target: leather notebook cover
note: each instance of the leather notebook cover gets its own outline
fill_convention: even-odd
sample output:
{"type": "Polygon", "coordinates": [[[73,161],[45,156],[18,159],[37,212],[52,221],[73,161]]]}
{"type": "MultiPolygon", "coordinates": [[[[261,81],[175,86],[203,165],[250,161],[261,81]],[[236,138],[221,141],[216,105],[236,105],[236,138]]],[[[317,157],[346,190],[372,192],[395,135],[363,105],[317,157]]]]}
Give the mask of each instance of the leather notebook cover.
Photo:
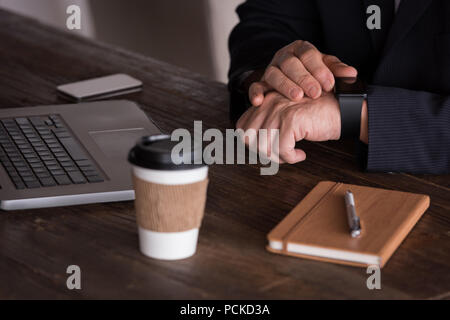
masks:
{"type": "Polygon", "coordinates": [[[267,235],[269,243],[267,249],[271,252],[324,261],[357,266],[378,265],[382,268],[429,206],[430,201],[429,197],[425,195],[325,181],[320,183],[267,235]],[[354,194],[356,212],[359,216],[362,231],[360,237],[352,238],[349,231],[344,195],[348,189],[354,194]]]}

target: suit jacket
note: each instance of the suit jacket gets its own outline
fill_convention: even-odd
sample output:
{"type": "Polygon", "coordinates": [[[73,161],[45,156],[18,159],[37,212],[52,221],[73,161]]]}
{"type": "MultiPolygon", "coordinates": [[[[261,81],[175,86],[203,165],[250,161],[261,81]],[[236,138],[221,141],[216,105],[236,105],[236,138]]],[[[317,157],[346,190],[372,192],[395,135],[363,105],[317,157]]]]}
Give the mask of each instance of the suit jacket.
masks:
{"type": "Polygon", "coordinates": [[[277,50],[296,40],[309,40],[323,53],[335,55],[344,62],[357,68],[360,76],[369,83],[368,96],[369,141],[366,157],[366,168],[370,171],[379,171],[425,173],[450,173],[450,0],[402,0],[386,38],[382,44],[376,34],[377,30],[369,30],[366,25],[367,18],[366,9],[374,1],[366,0],[346,0],[342,1],[316,0],[249,0],[236,9],[241,21],[230,34],[229,44],[231,59],[229,88],[231,92],[231,116],[235,119],[246,110],[243,98],[247,94],[240,92],[237,83],[238,77],[246,71],[265,68],[277,50]]]}

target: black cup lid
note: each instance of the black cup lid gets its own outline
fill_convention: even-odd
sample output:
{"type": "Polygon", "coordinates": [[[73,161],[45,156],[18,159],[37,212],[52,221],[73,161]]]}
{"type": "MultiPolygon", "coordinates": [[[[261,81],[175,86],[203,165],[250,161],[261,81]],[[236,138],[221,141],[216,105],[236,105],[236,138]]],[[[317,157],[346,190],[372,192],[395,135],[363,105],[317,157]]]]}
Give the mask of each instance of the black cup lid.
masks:
{"type": "Polygon", "coordinates": [[[168,135],[159,134],[161,135],[143,136],[130,151],[128,157],[128,161],[132,164],[144,168],[160,170],[181,170],[192,169],[205,166],[202,160],[202,150],[201,146],[195,149],[194,140],[190,141],[191,148],[187,150],[187,148],[181,150],[180,154],[176,154],[176,162],[180,161],[182,163],[177,164],[172,161],[172,149],[181,142],[177,141],[171,141],[171,137],[168,135]],[[186,151],[185,154],[182,152],[186,151]]]}

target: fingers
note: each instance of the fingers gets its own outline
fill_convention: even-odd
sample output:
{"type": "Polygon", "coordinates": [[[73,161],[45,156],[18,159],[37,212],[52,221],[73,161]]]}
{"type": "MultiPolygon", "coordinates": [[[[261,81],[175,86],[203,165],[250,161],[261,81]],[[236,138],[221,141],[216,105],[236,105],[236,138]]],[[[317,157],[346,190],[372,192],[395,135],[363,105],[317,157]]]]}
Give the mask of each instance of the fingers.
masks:
{"type": "Polygon", "coordinates": [[[307,95],[313,98],[318,97],[321,92],[321,85],[311,74],[305,67],[298,57],[291,54],[291,56],[287,58],[283,61],[280,64],[281,71],[289,78],[295,82],[302,90],[307,95]]]}
{"type": "Polygon", "coordinates": [[[308,94],[311,98],[318,98],[321,94],[322,88],[326,91],[332,90],[334,83],[334,78],[333,74],[323,60],[323,54],[314,47],[310,42],[304,41],[301,45],[296,48],[294,52],[298,57],[304,66],[307,71],[318,81],[319,85],[311,88],[308,94]]]}
{"type": "Polygon", "coordinates": [[[285,150],[282,154],[280,151],[280,163],[286,162],[287,163],[292,164],[300,162],[305,160],[306,158],[306,154],[303,150],[292,148],[294,149],[285,150]]]}
{"type": "Polygon", "coordinates": [[[251,107],[244,113],[238,121],[236,125],[236,129],[242,129],[245,133],[242,137],[242,142],[248,146],[252,146],[256,144],[256,135],[255,135],[262,125],[265,120],[265,113],[259,113],[258,110],[260,108],[251,107]]]}
{"type": "Polygon", "coordinates": [[[249,89],[249,99],[253,106],[261,106],[267,92],[273,90],[278,92],[292,101],[300,101],[303,96],[308,96],[314,99],[318,98],[322,95],[322,91],[331,91],[335,83],[335,77],[356,77],[358,73],[356,69],[340,61],[337,57],[323,54],[313,45],[306,41],[298,40],[279,50],[275,55],[271,63],[267,68],[260,81],[252,84],[249,89]]]}
{"type": "Polygon", "coordinates": [[[324,62],[328,67],[331,71],[335,77],[356,77],[357,75],[357,70],[353,67],[349,66],[346,64],[340,61],[337,57],[329,55],[325,55],[323,59],[324,62]]]}
{"type": "Polygon", "coordinates": [[[263,77],[264,82],[269,86],[283,95],[287,98],[294,101],[299,101],[303,96],[303,91],[301,87],[300,87],[294,82],[285,75],[278,67],[271,65],[267,69],[263,77]]]}
{"type": "Polygon", "coordinates": [[[242,115],[238,120],[236,124],[236,128],[241,129],[245,128],[246,123],[250,116],[251,116],[252,112],[252,110],[250,109],[243,114],[242,115]]]}
{"type": "Polygon", "coordinates": [[[279,149],[279,137],[280,117],[276,114],[267,117],[261,127],[263,129],[267,131],[260,131],[258,144],[258,148],[261,154],[273,161],[280,162],[278,157],[279,149]]]}
{"type": "Polygon", "coordinates": [[[296,163],[302,161],[306,159],[306,155],[304,151],[300,149],[295,149],[295,145],[297,140],[296,137],[300,140],[302,139],[296,131],[299,126],[296,122],[295,117],[290,116],[285,119],[286,120],[281,122],[279,137],[279,154],[280,162],[286,162],[291,164],[296,163]]]}
{"type": "Polygon", "coordinates": [[[259,106],[263,103],[264,99],[264,95],[268,90],[269,92],[270,88],[265,82],[259,81],[260,82],[255,82],[251,84],[248,94],[249,94],[249,99],[252,105],[255,106],[259,106]]]}

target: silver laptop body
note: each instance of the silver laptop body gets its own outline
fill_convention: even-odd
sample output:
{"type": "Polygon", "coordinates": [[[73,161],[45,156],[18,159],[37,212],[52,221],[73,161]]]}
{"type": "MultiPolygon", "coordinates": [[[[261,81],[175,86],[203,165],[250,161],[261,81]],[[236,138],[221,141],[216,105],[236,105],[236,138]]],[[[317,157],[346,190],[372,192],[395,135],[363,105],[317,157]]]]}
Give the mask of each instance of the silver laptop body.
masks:
{"type": "MultiPolygon", "coordinates": [[[[28,118],[39,124],[33,128],[47,134],[58,134],[58,137],[46,135],[51,143],[56,141],[55,148],[63,156],[65,151],[83,155],[74,157],[81,160],[68,159],[61,157],[45,163],[56,164],[53,168],[61,171],[51,171],[61,173],[64,169],[79,170],[76,172],[62,172],[73,179],[69,182],[61,175],[48,179],[65,183],[51,186],[38,186],[30,184],[31,188],[20,184],[20,179],[15,176],[13,183],[11,170],[16,169],[0,165],[0,208],[4,210],[13,210],[74,205],[90,203],[134,200],[130,166],[127,161],[127,154],[139,138],[145,135],[157,134],[161,131],[151,122],[143,111],[134,102],[123,100],[106,101],[74,104],[0,109],[0,127],[4,122],[3,129],[4,134],[6,126],[12,128],[19,123],[24,132],[33,133],[29,125],[22,125],[28,118]],[[68,168],[60,166],[59,159],[68,160],[60,163],[67,164],[68,168]],[[92,175],[84,177],[85,183],[79,172],[92,175]],[[63,141],[63,150],[57,145],[63,141]],[[54,120],[46,119],[51,115],[54,120]],[[49,130],[45,127],[48,122],[49,130]],[[75,165],[70,165],[72,160],[75,165]]],[[[14,131],[12,135],[22,141],[22,137],[14,131]]],[[[3,156],[8,153],[0,144],[3,156]]],[[[42,150],[54,144],[48,143],[42,150]]],[[[11,144],[4,144],[7,148],[11,144]]],[[[31,171],[36,170],[28,166],[31,171]]],[[[4,157],[7,161],[12,159],[4,157]]]]}

